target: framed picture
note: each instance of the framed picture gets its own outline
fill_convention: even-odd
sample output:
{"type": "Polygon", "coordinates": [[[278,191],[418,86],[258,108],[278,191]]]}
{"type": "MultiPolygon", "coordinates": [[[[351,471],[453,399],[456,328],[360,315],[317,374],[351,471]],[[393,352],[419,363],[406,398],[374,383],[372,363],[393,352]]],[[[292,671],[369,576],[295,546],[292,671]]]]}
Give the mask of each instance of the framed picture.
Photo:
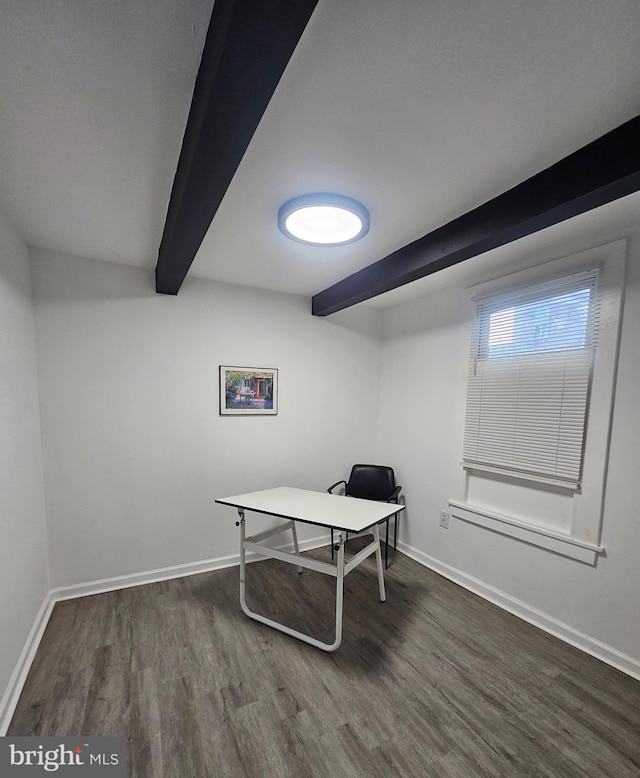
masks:
{"type": "Polygon", "coordinates": [[[271,368],[263,368],[220,365],[219,370],[220,390],[220,415],[277,415],[278,379],[278,370],[271,368]]]}

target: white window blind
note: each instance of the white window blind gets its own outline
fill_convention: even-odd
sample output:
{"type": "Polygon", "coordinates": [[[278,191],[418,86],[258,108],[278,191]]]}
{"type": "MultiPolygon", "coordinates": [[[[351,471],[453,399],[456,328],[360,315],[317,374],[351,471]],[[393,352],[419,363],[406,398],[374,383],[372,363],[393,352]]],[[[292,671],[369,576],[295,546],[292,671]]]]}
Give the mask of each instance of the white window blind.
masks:
{"type": "Polygon", "coordinates": [[[598,315],[597,268],[551,281],[504,292],[477,300],[469,370],[463,460],[464,467],[502,473],[575,488],[579,487],[598,315]]]}

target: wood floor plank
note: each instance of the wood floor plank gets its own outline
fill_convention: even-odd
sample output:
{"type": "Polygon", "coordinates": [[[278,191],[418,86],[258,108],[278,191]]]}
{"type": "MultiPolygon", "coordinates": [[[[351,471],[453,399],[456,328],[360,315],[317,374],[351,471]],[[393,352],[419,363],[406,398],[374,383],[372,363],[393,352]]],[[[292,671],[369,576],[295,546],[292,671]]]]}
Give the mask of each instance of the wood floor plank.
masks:
{"type": "MultiPolygon", "coordinates": [[[[367,777],[466,778],[631,778],[640,776],[640,683],[505,612],[397,553],[386,574],[387,603],[379,602],[374,560],[367,560],[345,579],[344,639],[338,652],[330,655],[245,617],[239,606],[237,567],[58,603],[42,639],[9,730],[9,735],[125,735],[129,738],[130,775],[136,778],[363,778],[367,777]]],[[[333,638],[336,581],[310,570],[299,576],[292,566],[271,559],[247,566],[249,604],[256,610],[324,640],[333,638]]],[[[329,559],[328,548],[309,552],[314,558],[329,559]]],[[[357,552],[358,542],[349,543],[349,554],[357,552]]]]}

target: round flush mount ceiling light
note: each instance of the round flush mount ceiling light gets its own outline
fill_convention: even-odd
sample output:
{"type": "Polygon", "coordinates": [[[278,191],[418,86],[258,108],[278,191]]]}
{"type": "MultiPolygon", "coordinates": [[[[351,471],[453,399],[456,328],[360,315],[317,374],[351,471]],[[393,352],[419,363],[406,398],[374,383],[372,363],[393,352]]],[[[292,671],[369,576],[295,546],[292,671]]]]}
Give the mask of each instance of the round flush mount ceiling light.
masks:
{"type": "Polygon", "coordinates": [[[343,245],[357,241],[369,231],[370,219],[368,210],[357,201],[345,196],[326,193],[304,195],[291,199],[281,207],[278,213],[278,227],[284,235],[303,244],[322,246],[334,246],[343,245]]]}

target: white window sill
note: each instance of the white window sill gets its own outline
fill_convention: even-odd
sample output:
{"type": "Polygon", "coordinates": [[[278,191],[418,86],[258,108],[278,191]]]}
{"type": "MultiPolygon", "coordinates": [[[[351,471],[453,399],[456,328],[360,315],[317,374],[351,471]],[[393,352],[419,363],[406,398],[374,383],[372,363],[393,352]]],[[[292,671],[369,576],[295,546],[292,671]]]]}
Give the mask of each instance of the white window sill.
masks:
{"type": "Polygon", "coordinates": [[[515,519],[497,514],[469,503],[458,502],[449,500],[452,517],[477,525],[481,526],[539,547],[588,564],[595,565],[597,555],[604,552],[604,547],[584,542],[567,535],[523,522],[515,519]]]}

